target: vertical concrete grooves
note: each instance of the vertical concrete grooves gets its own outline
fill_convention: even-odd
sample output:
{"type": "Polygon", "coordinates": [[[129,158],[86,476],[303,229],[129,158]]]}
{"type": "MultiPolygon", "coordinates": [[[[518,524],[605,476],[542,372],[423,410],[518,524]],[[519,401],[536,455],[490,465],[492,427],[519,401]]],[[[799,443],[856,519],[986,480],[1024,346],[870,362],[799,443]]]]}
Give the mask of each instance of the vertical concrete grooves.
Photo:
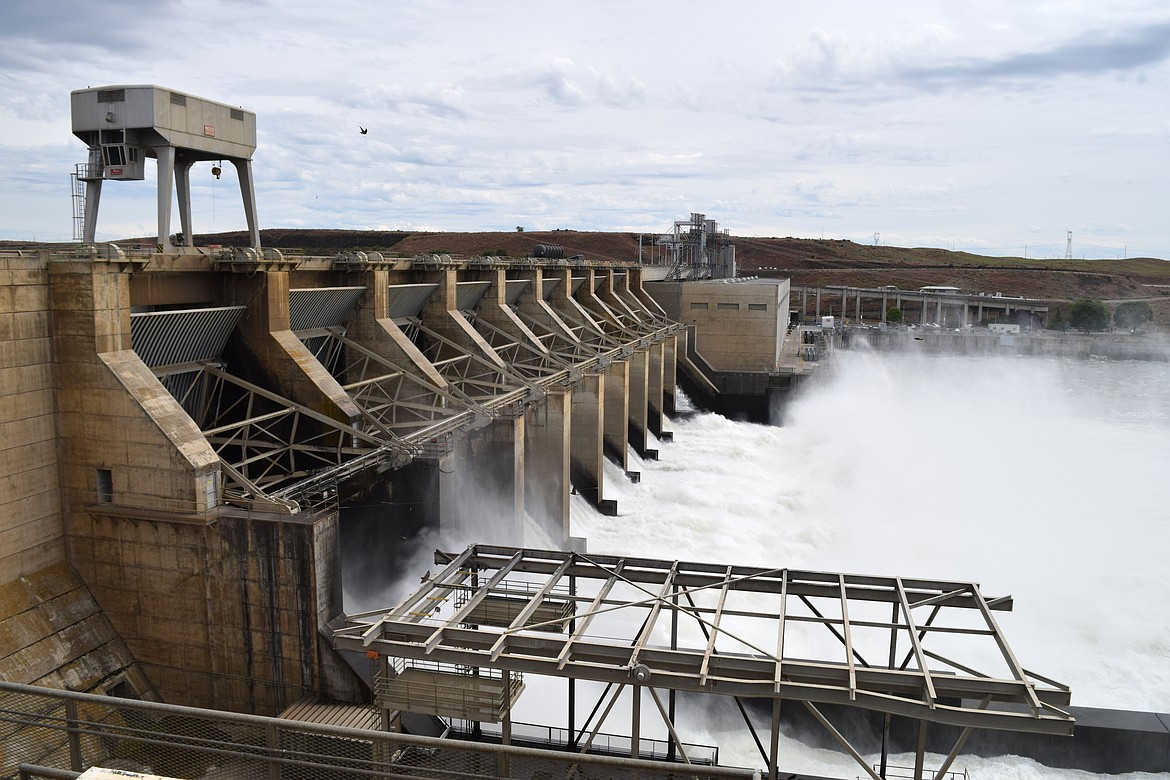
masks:
{"type": "Polygon", "coordinates": [[[650,448],[650,434],[648,422],[649,412],[649,395],[650,369],[649,350],[638,350],[629,357],[629,438],[630,444],[639,456],[647,460],[657,460],[657,449],[650,448]]]}
{"type": "Polygon", "coordinates": [[[540,403],[530,405],[526,408],[524,430],[525,506],[527,514],[539,522],[553,544],[562,548],[568,543],[570,532],[569,504],[570,484],[570,439],[572,412],[572,391],[549,389],[540,403]]]}
{"type": "Polygon", "coordinates": [[[664,351],[662,341],[652,343],[648,351],[647,402],[647,417],[646,424],[649,432],[661,439],[667,438],[664,433],[663,425],[664,389],[663,383],[664,373],[664,351]]]}
{"type": "Polygon", "coordinates": [[[360,419],[360,411],[337,382],[289,328],[289,271],[269,271],[244,278],[233,278],[237,294],[249,310],[236,330],[240,337],[233,346],[244,349],[245,355],[228,353],[232,363],[232,373],[342,422],[353,424],[360,419]]]}
{"type": "Polygon", "coordinates": [[[604,419],[604,447],[606,455],[621,467],[624,471],[628,471],[629,429],[629,393],[630,365],[627,360],[612,362],[604,371],[604,379],[606,403],[603,415],[604,419]]]}
{"type": "MultiPolygon", "coordinates": [[[[273,715],[308,691],[325,691],[317,634],[331,616],[321,614],[321,608],[339,608],[338,582],[321,580],[316,566],[337,570],[336,549],[318,549],[318,542],[336,538],[337,513],[322,512],[314,517],[267,518],[253,514],[226,515],[221,520],[216,534],[208,539],[206,570],[209,577],[210,631],[213,654],[209,688],[214,691],[218,707],[273,715]]],[[[356,684],[331,668],[328,674],[329,694],[341,698],[356,696],[356,684]]]]}
{"type": "Polygon", "coordinates": [[[677,360],[679,335],[673,334],[663,340],[663,374],[662,383],[663,395],[662,410],[664,414],[670,416],[675,414],[677,410],[676,388],[677,384],[677,360]]]}
{"type": "Polygon", "coordinates": [[[20,257],[0,254],[0,365],[0,585],[66,559],[66,544],[61,522],[61,480],[58,444],[57,391],[58,377],[54,361],[52,318],[49,309],[50,290],[46,256],[20,257]]]}
{"type": "Polygon", "coordinates": [[[63,561],[0,585],[0,677],[7,681],[81,691],[99,691],[125,677],[142,697],[149,698],[154,694],[144,676],[133,667],[133,657],[78,574],[68,563],[63,561]]]}
{"type": "Polygon", "coordinates": [[[616,502],[604,499],[604,468],[603,464],[604,450],[605,393],[606,387],[604,374],[591,372],[583,375],[573,388],[572,397],[572,408],[570,464],[570,477],[574,490],[581,494],[604,514],[616,515],[616,502]]]}

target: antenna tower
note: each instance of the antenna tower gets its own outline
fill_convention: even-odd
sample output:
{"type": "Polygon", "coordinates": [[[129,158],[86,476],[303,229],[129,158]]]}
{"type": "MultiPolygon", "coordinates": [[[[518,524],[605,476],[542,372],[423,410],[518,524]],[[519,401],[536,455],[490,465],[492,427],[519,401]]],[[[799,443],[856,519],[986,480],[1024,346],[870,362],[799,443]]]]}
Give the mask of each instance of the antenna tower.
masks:
{"type": "Polygon", "coordinates": [[[1072,232],[1070,229],[1067,233],[1067,238],[1065,260],[1073,260],[1072,251],[1072,232]]]}

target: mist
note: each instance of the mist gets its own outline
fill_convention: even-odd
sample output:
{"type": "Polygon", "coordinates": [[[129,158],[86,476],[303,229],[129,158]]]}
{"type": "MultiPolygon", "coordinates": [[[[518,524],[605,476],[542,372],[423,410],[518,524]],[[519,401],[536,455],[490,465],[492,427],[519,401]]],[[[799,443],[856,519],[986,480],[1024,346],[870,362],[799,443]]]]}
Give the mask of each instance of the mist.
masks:
{"type": "MultiPolygon", "coordinates": [[[[661,460],[630,464],[643,475],[640,485],[628,484],[616,467],[606,474],[606,491],[618,500],[618,517],[603,517],[578,500],[572,506],[573,534],[587,537],[590,552],[979,582],[985,595],[1015,597],[1015,610],[996,617],[1022,666],[1071,686],[1075,705],[1166,712],[1170,706],[1170,603],[1165,599],[1164,554],[1170,547],[1170,480],[1170,365],[1155,363],[890,355],[844,352],[831,376],[808,386],[790,405],[783,428],[754,425],[707,414],[673,421],[674,443],[660,443],[661,460]]],[[[736,743],[743,724],[730,723],[724,736],[709,713],[692,715],[731,763],[739,750],[749,766],[759,762],[753,745],[736,743]]],[[[792,769],[849,768],[849,762],[792,744],[805,763],[792,769]]],[[[970,768],[1033,766],[963,759],[970,768]]],[[[1040,767],[1038,776],[1069,777],[1040,767]]]]}

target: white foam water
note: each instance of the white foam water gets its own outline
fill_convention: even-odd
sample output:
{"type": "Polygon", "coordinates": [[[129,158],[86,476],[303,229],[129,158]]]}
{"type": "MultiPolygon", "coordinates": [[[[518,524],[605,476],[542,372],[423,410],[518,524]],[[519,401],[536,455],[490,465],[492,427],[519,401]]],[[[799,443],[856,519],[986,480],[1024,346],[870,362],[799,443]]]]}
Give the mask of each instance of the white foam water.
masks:
{"type": "MultiPolygon", "coordinates": [[[[996,618],[1024,667],[1072,686],[1074,705],[1170,711],[1170,602],[1165,559],[1170,534],[1170,365],[1150,363],[840,353],[833,376],[811,385],[789,407],[784,428],[748,424],[705,413],[673,422],[674,443],[660,443],[661,460],[634,463],[643,480],[631,485],[615,466],[606,473],[606,496],[618,501],[618,516],[602,517],[577,496],[572,506],[573,535],[586,536],[590,552],[979,582],[985,594],[1015,596],[1015,612],[996,618]]],[[[741,724],[720,728],[708,714],[687,719],[685,741],[720,744],[722,763],[756,766],[761,760],[741,724]]],[[[850,758],[784,740],[784,769],[850,777],[858,773],[850,758]]],[[[1087,774],[1043,767],[1029,760],[963,758],[964,766],[979,777],[1070,778],[1087,774]]]]}

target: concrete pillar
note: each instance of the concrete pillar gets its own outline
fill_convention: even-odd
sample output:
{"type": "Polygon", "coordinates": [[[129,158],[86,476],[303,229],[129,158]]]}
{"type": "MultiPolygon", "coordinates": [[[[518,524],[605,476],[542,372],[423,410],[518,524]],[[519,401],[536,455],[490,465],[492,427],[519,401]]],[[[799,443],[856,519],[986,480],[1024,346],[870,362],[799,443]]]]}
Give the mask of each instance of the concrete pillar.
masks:
{"type": "Polygon", "coordinates": [[[629,363],[625,361],[614,361],[605,369],[604,378],[606,403],[604,413],[604,453],[620,466],[624,472],[628,472],[629,424],[629,363]]]}
{"type": "Polygon", "coordinates": [[[819,287],[817,287],[815,295],[815,316],[818,323],[819,323],[821,315],[821,291],[819,287]]]}
{"type": "Polygon", "coordinates": [[[885,291],[883,291],[881,305],[880,322],[885,323],[887,320],[887,295],[885,291]]]}
{"type": "Polygon", "coordinates": [[[935,321],[939,326],[943,326],[943,300],[941,296],[937,299],[936,306],[936,317],[935,321]]]}
{"type": "Polygon", "coordinates": [[[667,415],[673,415],[676,411],[678,338],[677,334],[672,334],[663,340],[663,413],[667,415]]]}
{"type": "Polygon", "coordinates": [[[176,149],[172,146],[160,146],[156,148],[157,158],[157,242],[160,252],[168,252],[175,249],[170,240],[171,214],[174,183],[174,166],[176,154],[176,149]]]}
{"type": "Polygon", "coordinates": [[[251,159],[229,158],[236,170],[240,188],[251,247],[257,249],[262,248],[258,223],[254,181],[252,169],[252,163],[251,159]]]}
{"type": "Polygon", "coordinates": [[[543,399],[526,407],[524,448],[525,510],[548,534],[553,543],[563,548],[568,542],[570,534],[569,499],[570,491],[570,455],[572,407],[572,391],[568,389],[558,390],[549,389],[543,399]]]}
{"type": "Polygon", "coordinates": [[[663,424],[664,390],[664,352],[663,343],[659,341],[652,344],[649,349],[647,395],[647,424],[649,431],[661,440],[668,440],[672,438],[664,429],[663,424]]]}
{"type": "Polygon", "coordinates": [[[445,538],[459,544],[480,543],[510,545],[522,545],[525,507],[524,448],[525,436],[524,415],[513,418],[498,417],[485,427],[471,431],[457,441],[455,451],[440,462],[440,528],[445,538]]]}
{"type": "Polygon", "coordinates": [[[616,516],[616,502],[604,499],[604,432],[606,383],[602,373],[587,373],[572,388],[572,411],[570,457],[570,477],[574,490],[582,495],[604,514],[616,516]]]}
{"type": "Polygon", "coordinates": [[[333,377],[289,328],[289,273],[285,271],[273,271],[248,277],[233,276],[232,281],[236,283],[235,299],[248,305],[248,312],[236,329],[252,361],[233,365],[233,373],[262,386],[266,386],[281,395],[342,422],[355,423],[360,419],[360,411],[333,377]]]}
{"type": "Polygon", "coordinates": [[[102,183],[100,178],[86,181],[84,211],[83,242],[89,244],[94,243],[96,236],[97,216],[99,211],[102,183]]]}
{"type": "Polygon", "coordinates": [[[649,349],[642,349],[634,352],[629,359],[629,432],[630,444],[643,459],[656,460],[658,455],[657,450],[649,447],[649,364],[649,349]]]}
{"type": "Polygon", "coordinates": [[[182,161],[175,164],[175,179],[177,194],[177,202],[180,219],[181,230],[183,235],[180,245],[186,247],[194,246],[191,200],[190,179],[190,171],[193,165],[193,161],[182,161]]]}

